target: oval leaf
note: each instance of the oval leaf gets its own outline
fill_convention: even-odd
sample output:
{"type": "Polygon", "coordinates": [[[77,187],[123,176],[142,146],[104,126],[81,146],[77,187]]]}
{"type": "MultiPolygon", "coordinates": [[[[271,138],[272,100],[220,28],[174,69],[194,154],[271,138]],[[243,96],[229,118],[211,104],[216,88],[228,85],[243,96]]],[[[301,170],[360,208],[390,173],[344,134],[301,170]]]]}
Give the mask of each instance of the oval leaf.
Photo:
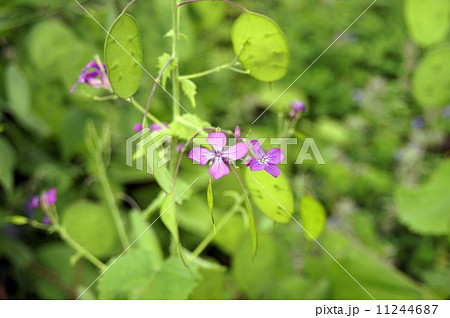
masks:
{"type": "Polygon", "coordinates": [[[108,72],[108,78],[115,94],[122,98],[129,98],[136,92],[140,85],[142,77],[142,69],[141,67],[143,59],[142,54],[142,45],[138,27],[136,20],[130,15],[126,13],[122,13],[113,24],[106,39],[104,51],[106,67],[108,72]]]}
{"type": "Polygon", "coordinates": [[[405,18],[408,29],[411,36],[416,43],[422,46],[428,46],[444,40],[447,36],[450,25],[450,21],[449,17],[450,13],[450,1],[434,0],[407,0],[405,3],[405,18]]]}
{"type": "Polygon", "coordinates": [[[270,218],[281,223],[287,223],[292,220],[291,216],[294,212],[294,197],[288,181],[284,174],[281,172],[277,179],[264,171],[253,171],[247,170],[245,176],[245,180],[252,199],[255,203],[259,210],[270,218]]]}
{"type": "Polygon", "coordinates": [[[274,21],[263,15],[250,12],[245,12],[235,22],[232,29],[232,41],[235,54],[239,56],[240,61],[245,69],[250,71],[250,75],[261,81],[268,82],[272,82],[281,78],[286,74],[289,61],[289,49],[285,35],[274,21]]]}
{"type": "Polygon", "coordinates": [[[326,214],[322,204],[312,197],[310,196],[304,196],[300,202],[300,213],[303,226],[308,233],[305,233],[305,237],[309,240],[315,239],[321,234],[325,227],[326,221],[326,214]]]}
{"type": "Polygon", "coordinates": [[[446,48],[447,49],[440,49],[427,54],[421,61],[414,74],[413,83],[413,95],[423,108],[430,107],[442,107],[446,105],[450,102],[450,90],[448,89],[450,86],[450,49],[446,48]]]}
{"type": "Polygon", "coordinates": [[[63,211],[62,218],[62,224],[72,238],[94,255],[100,258],[111,256],[118,251],[119,243],[117,232],[111,214],[107,209],[100,205],[82,200],[71,205],[63,211]]]}

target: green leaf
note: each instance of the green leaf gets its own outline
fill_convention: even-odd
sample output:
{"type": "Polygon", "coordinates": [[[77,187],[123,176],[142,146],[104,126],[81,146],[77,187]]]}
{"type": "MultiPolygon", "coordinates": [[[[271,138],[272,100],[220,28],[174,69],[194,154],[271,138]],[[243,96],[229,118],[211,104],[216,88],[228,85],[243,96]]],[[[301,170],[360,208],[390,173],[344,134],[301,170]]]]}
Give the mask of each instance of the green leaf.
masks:
{"type": "Polygon", "coordinates": [[[244,196],[245,205],[248,217],[250,232],[252,240],[252,249],[253,255],[257,255],[256,254],[258,247],[258,237],[255,218],[253,208],[249,199],[247,196],[244,196]]]}
{"type": "Polygon", "coordinates": [[[173,194],[168,194],[164,200],[161,206],[160,213],[161,219],[163,223],[169,231],[173,237],[175,242],[177,245],[180,255],[181,259],[185,260],[184,259],[182,248],[179,235],[178,223],[176,207],[176,203],[174,202],[174,198],[173,194]]]}
{"type": "MultiPolygon", "coordinates": [[[[151,254],[146,249],[138,248],[132,248],[114,262],[114,263],[100,278],[98,284],[99,295],[101,299],[133,299],[133,296],[137,289],[142,288],[148,283],[149,279],[157,270],[151,254]]],[[[116,259],[114,258],[109,262],[111,263],[116,259]]]]}
{"type": "Polygon", "coordinates": [[[434,0],[406,0],[404,8],[405,19],[410,34],[414,41],[418,44],[425,47],[445,40],[450,26],[450,1],[434,0]]]}
{"type": "Polygon", "coordinates": [[[303,226],[310,235],[305,232],[305,236],[308,240],[312,240],[311,235],[315,240],[321,234],[325,227],[326,221],[326,214],[322,204],[311,196],[303,196],[300,202],[300,211],[302,223],[303,226]]]}
{"type": "Polygon", "coordinates": [[[14,168],[16,164],[16,155],[14,150],[8,141],[4,137],[0,136],[0,151],[1,155],[0,166],[0,183],[4,186],[6,190],[10,192],[13,188],[14,178],[14,168]]]}
{"type": "Polygon", "coordinates": [[[132,242],[138,239],[134,245],[135,247],[140,248],[147,251],[151,255],[153,262],[156,266],[160,266],[163,261],[163,253],[159,242],[155,232],[153,228],[145,221],[141,213],[134,211],[129,214],[130,226],[130,233],[132,242]]]}
{"type": "Polygon", "coordinates": [[[72,204],[63,211],[61,221],[62,224],[66,229],[69,235],[82,246],[94,255],[100,258],[108,257],[119,251],[118,238],[113,219],[110,212],[104,206],[84,200],[80,200],[72,204]]]}
{"type": "Polygon", "coordinates": [[[147,285],[145,289],[137,292],[137,298],[142,299],[174,300],[180,300],[187,299],[197,284],[196,278],[199,274],[195,266],[188,268],[184,265],[180,258],[176,257],[171,257],[164,262],[160,269],[147,285]]]}
{"type": "Polygon", "coordinates": [[[448,208],[450,205],[450,190],[448,186],[450,183],[450,160],[446,160],[437,167],[432,173],[427,182],[416,188],[411,189],[405,188],[399,188],[396,193],[395,197],[398,208],[398,215],[400,222],[408,226],[411,230],[424,235],[447,235],[448,231],[448,225],[450,222],[450,216],[448,208]]]}
{"type": "Polygon", "coordinates": [[[255,203],[259,210],[270,218],[281,223],[287,223],[292,220],[291,216],[294,212],[294,197],[288,181],[285,175],[281,172],[277,179],[264,171],[253,171],[247,170],[245,174],[245,181],[249,190],[252,200],[255,203]]]}
{"type": "MultiPolygon", "coordinates": [[[[167,79],[171,77],[171,72],[175,67],[178,61],[174,60],[166,67],[166,68],[162,75],[161,79],[161,83],[164,88],[166,87],[166,83],[167,79]]],[[[157,65],[158,69],[158,73],[160,73],[166,64],[167,64],[171,57],[168,53],[163,53],[158,59],[158,63],[157,65]]]]}
{"type": "MultiPolygon", "coordinates": [[[[173,135],[179,138],[184,140],[188,140],[193,137],[196,133],[204,131],[201,128],[211,127],[210,123],[202,120],[195,115],[184,114],[181,116],[177,117],[174,121],[170,123],[170,128],[173,135]]],[[[202,134],[205,136],[207,134],[202,134]]]]}
{"type": "Polygon", "coordinates": [[[213,224],[215,225],[214,217],[213,212],[214,201],[213,197],[212,184],[211,178],[209,178],[208,186],[207,191],[207,201],[209,210],[213,224]]]}
{"type": "Polygon", "coordinates": [[[197,93],[197,89],[196,84],[192,81],[188,79],[182,79],[181,82],[181,86],[184,93],[187,96],[191,103],[194,108],[196,107],[196,103],[195,96],[197,93]]]}
{"type": "Polygon", "coordinates": [[[235,22],[232,29],[232,41],[235,54],[239,56],[240,61],[245,69],[250,71],[250,75],[261,81],[268,82],[272,82],[281,78],[286,74],[289,62],[289,50],[286,38],[282,31],[274,21],[263,15],[250,12],[244,12],[235,22]]]}
{"type": "Polygon", "coordinates": [[[122,13],[116,20],[111,27],[105,42],[105,61],[108,73],[108,77],[113,90],[119,97],[128,98],[135,94],[140,85],[142,77],[142,64],[143,60],[142,53],[142,45],[138,27],[136,20],[130,15],[126,13],[122,13]]]}
{"type": "Polygon", "coordinates": [[[413,95],[422,107],[442,107],[446,105],[450,102],[450,90],[447,88],[450,87],[450,48],[443,49],[440,49],[427,53],[420,62],[413,76],[413,95]]]}

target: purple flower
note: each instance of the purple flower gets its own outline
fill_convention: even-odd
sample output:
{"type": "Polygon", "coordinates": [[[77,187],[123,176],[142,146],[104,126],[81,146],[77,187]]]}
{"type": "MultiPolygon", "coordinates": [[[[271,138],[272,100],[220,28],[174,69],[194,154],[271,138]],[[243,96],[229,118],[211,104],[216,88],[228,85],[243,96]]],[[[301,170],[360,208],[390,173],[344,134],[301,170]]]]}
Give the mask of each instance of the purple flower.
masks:
{"type": "Polygon", "coordinates": [[[241,139],[241,134],[240,127],[237,125],[236,125],[234,134],[236,142],[237,141],[241,139]]]}
{"type": "Polygon", "coordinates": [[[306,107],[304,103],[300,101],[295,101],[291,103],[291,107],[292,109],[290,113],[290,117],[292,118],[296,117],[299,112],[304,113],[306,109],[306,107]]]}
{"type": "Polygon", "coordinates": [[[276,178],[280,175],[280,168],[275,164],[278,164],[284,159],[284,155],[279,148],[271,148],[266,154],[262,149],[260,143],[256,140],[252,140],[251,142],[253,150],[255,157],[251,159],[249,165],[251,170],[254,171],[264,170],[276,178]]]}
{"type": "Polygon", "coordinates": [[[42,220],[44,224],[48,225],[52,224],[51,223],[50,219],[46,216],[44,216],[42,220]]]}
{"type": "Polygon", "coordinates": [[[135,125],[134,123],[132,130],[133,128],[133,131],[137,132],[141,131],[143,127],[141,123],[136,123],[135,125]]]}
{"type": "Polygon", "coordinates": [[[39,205],[39,197],[37,196],[33,196],[31,200],[28,202],[27,207],[28,210],[32,210],[36,209],[39,205]]]}
{"type": "Polygon", "coordinates": [[[220,132],[212,132],[208,134],[207,140],[214,150],[212,151],[208,149],[197,147],[192,148],[188,157],[201,165],[205,165],[212,159],[212,164],[208,171],[215,179],[218,179],[225,175],[229,174],[229,169],[227,165],[229,159],[233,160],[237,160],[243,157],[248,151],[248,147],[244,142],[238,143],[225,149],[227,139],[224,133],[220,132]]]}
{"type": "Polygon", "coordinates": [[[83,69],[77,81],[71,89],[70,93],[73,93],[77,87],[79,83],[85,83],[89,85],[98,89],[103,87],[109,89],[111,87],[107,77],[107,72],[105,64],[101,66],[93,60],[91,60],[83,69]]]}
{"type": "Polygon", "coordinates": [[[42,195],[42,198],[43,202],[47,205],[52,205],[56,203],[57,199],[57,190],[54,188],[50,188],[46,193],[45,191],[42,195]]]}
{"type": "MultiPolygon", "coordinates": [[[[162,129],[162,128],[159,124],[153,123],[154,124],[149,124],[149,126],[150,130],[155,131],[163,130],[162,129]]],[[[170,126],[165,122],[161,123],[167,128],[170,126]]]]}
{"type": "Polygon", "coordinates": [[[418,116],[414,117],[411,123],[412,127],[415,129],[420,129],[424,127],[425,125],[425,121],[422,116],[418,116]]]}

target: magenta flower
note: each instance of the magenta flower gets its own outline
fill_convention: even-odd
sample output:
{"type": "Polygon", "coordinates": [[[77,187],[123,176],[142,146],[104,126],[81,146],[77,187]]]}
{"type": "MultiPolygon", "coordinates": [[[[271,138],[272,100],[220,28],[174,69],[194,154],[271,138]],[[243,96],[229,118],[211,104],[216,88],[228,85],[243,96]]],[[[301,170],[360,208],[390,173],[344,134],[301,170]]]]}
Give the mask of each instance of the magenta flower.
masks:
{"type": "Polygon", "coordinates": [[[47,225],[50,225],[51,223],[50,219],[46,216],[43,216],[42,222],[47,225]]]}
{"type": "Polygon", "coordinates": [[[141,123],[136,123],[135,125],[134,123],[132,130],[133,128],[133,131],[137,132],[141,131],[143,127],[141,123]]]}
{"type": "Polygon", "coordinates": [[[252,140],[251,142],[254,154],[255,157],[250,160],[249,165],[251,170],[254,171],[264,170],[276,178],[280,175],[280,170],[277,165],[284,159],[284,155],[279,148],[271,148],[266,154],[262,149],[260,143],[256,140],[252,140]]]}
{"type": "Polygon", "coordinates": [[[240,126],[236,125],[234,134],[236,142],[237,141],[241,139],[241,135],[240,126]]]}
{"type": "Polygon", "coordinates": [[[227,165],[230,160],[237,160],[243,157],[248,151],[248,147],[244,142],[238,143],[225,149],[227,139],[224,133],[220,132],[212,132],[208,134],[207,140],[214,150],[212,151],[206,148],[196,147],[192,148],[188,157],[201,165],[206,165],[209,161],[213,161],[208,171],[215,179],[218,179],[225,175],[229,174],[229,169],[227,165]]]}
{"type": "Polygon", "coordinates": [[[52,205],[56,203],[57,199],[57,190],[54,188],[50,188],[48,191],[43,193],[42,195],[42,199],[45,205],[52,205]]]}
{"type": "Polygon", "coordinates": [[[31,200],[28,202],[27,207],[28,210],[33,210],[37,208],[38,208],[39,204],[39,197],[37,196],[33,196],[31,200]]]}
{"type": "MultiPolygon", "coordinates": [[[[163,130],[162,129],[162,128],[159,124],[153,123],[154,124],[149,124],[149,126],[150,130],[155,131],[163,130]]],[[[167,128],[170,126],[165,122],[161,123],[167,128]]]]}
{"type": "Polygon", "coordinates": [[[105,64],[101,66],[93,60],[91,60],[83,69],[77,81],[71,89],[70,93],[73,93],[77,87],[79,83],[85,83],[89,85],[98,89],[103,87],[108,89],[111,87],[107,77],[107,72],[105,64]]]}
{"type": "Polygon", "coordinates": [[[291,107],[292,109],[290,113],[290,117],[292,118],[296,117],[299,112],[304,113],[306,109],[306,107],[304,103],[300,101],[295,101],[291,103],[291,107]]]}

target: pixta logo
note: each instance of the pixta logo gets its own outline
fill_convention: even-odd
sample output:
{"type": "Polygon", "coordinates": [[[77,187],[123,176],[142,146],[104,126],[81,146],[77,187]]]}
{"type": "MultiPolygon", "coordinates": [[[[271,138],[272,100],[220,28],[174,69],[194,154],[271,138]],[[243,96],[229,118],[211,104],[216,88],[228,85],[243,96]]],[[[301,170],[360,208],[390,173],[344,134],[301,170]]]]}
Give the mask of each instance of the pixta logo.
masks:
{"type": "Polygon", "coordinates": [[[160,131],[153,131],[149,128],[145,128],[132,136],[126,140],[126,162],[127,166],[134,167],[133,163],[135,162],[135,168],[141,171],[144,171],[144,160],[146,164],[145,172],[149,174],[153,174],[155,169],[159,168],[166,164],[170,160],[171,156],[170,146],[171,138],[170,136],[160,131]]]}

